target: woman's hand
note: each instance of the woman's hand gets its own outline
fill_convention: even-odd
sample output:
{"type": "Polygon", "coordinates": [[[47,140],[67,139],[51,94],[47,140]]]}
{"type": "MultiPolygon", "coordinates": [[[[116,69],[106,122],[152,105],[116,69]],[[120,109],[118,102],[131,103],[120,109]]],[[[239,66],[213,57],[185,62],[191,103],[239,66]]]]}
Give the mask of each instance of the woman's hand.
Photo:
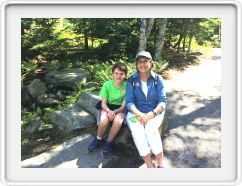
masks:
{"type": "Polygon", "coordinates": [[[148,121],[147,118],[147,116],[143,113],[142,113],[138,115],[137,117],[138,121],[143,125],[146,125],[148,121]]]}
{"type": "Polygon", "coordinates": [[[153,119],[155,116],[153,112],[151,111],[147,113],[146,116],[147,120],[153,119]]]}
{"type": "Polygon", "coordinates": [[[148,112],[147,114],[141,113],[143,114],[138,115],[138,117],[137,117],[139,122],[143,125],[146,125],[147,124],[149,120],[153,119],[155,117],[153,112],[148,112]]]}

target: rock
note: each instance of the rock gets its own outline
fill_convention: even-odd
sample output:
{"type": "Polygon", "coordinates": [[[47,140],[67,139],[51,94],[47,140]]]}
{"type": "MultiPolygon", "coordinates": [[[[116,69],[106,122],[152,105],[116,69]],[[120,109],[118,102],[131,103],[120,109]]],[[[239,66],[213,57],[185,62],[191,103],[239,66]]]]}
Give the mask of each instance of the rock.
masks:
{"type": "Polygon", "coordinates": [[[95,89],[99,87],[101,85],[99,83],[95,82],[88,82],[84,87],[84,89],[95,88],[95,89]]]}
{"type": "Polygon", "coordinates": [[[38,97],[40,95],[45,93],[47,89],[44,82],[42,82],[38,79],[34,79],[32,83],[29,85],[28,86],[31,96],[34,98],[38,97]]]}
{"type": "Polygon", "coordinates": [[[159,128],[159,130],[158,128],[160,135],[161,133],[161,137],[163,137],[165,133],[167,128],[168,128],[168,122],[167,113],[165,113],[164,118],[162,124],[159,128]]]}
{"type": "Polygon", "coordinates": [[[21,85],[21,104],[24,105],[29,105],[29,104],[31,100],[31,96],[29,91],[28,86],[22,85],[22,82],[21,85]]]}
{"type": "Polygon", "coordinates": [[[95,108],[96,103],[101,100],[101,97],[99,97],[99,93],[97,92],[83,92],[81,96],[77,102],[76,104],[83,108],[86,111],[90,113],[97,118],[97,117],[99,111],[95,108]]]}
{"type": "Polygon", "coordinates": [[[57,91],[56,85],[51,84],[47,84],[48,93],[49,92],[54,93],[58,92],[57,91]]]}
{"type": "Polygon", "coordinates": [[[35,102],[31,104],[29,108],[30,111],[36,111],[36,103],[35,102]]]}
{"type": "Polygon", "coordinates": [[[81,85],[86,83],[90,78],[90,76],[89,72],[84,70],[80,68],[73,68],[69,69],[60,71],[54,71],[47,73],[45,77],[46,81],[46,82],[64,87],[75,90],[79,90],[81,85]]]}
{"type": "Polygon", "coordinates": [[[65,96],[59,91],[57,93],[57,98],[61,101],[65,100],[65,96]]]}
{"type": "Polygon", "coordinates": [[[122,149],[122,151],[128,155],[131,155],[129,156],[136,154],[134,155],[138,155],[138,152],[134,143],[133,140],[131,132],[128,127],[128,126],[124,125],[126,126],[123,126],[120,130],[118,134],[115,138],[113,142],[114,145],[121,149],[122,149]]]}
{"type": "Polygon", "coordinates": [[[54,94],[50,93],[49,95],[48,93],[48,98],[56,98],[58,97],[54,94]]]}
{"type": "Polygon", "coordinates": [[[60,104],[61,102],[58,100],[54,98],[50,98],[46,96],[48,95],[45,94],[43,94],[39,96],[36,101],[37,101],[38,105],[43,106],[55,106],[60,104]]]}
{"type": "Polygon", "coordinates": [[[48,95],[46,94],[42,94],[38,96],[37,99],[38,100],[39,99],[43,99],[48,97],[48,95]]]}
{"type": "Polygon", "coordinates": [[[76,92],[73,91],[65,90],[60,90],[59,89],[60,93],[67,95],[72,95],[76,92]]]}
{"type": "Polygon", "coordinates": [[[48,130],[53,129],[53,125],[49,124],[41,123],[38,129],[39,132],[41,132],[45,130],[48,130]]]}
{"type": "Polygon", "coordinates": [[[119,159],[116,155],[112,155],[108,158],[104,158],[100,155],[103,148],[99,148],[95,153],[88,153],[87,148],[90,143],[94,138],[89,134],[84,134],[84,135],[76,137],[58,146],[54,149],[43,153],[35,157],[28,159],[21,162],[21,167],[24,168],[100,168],[115,167],[119,161],[119,159]]]}
{"type": "Polygon", "coordinates": [[[43,121],[39,118],[41,117],[36,117],[34,121],[29,124],[25,131],[27,133],[32,133],[36,131],[39,127],[42,123],[43,125],[43,121]]]}
{"type": "Polygon", "coordinates": [[[46,142],[49,141],[51,139],[49,135],[48,137],[47,137],[42,140],[46,142]]]}
{"type": "Polygon", "coordinates": [[[76,104],[62,111],[55,111],[51,113],[50,118],[51,122],[59,127],[59,129],[69,132],[75,129],[78,129],[87,128],[95,125],[96,121],[94,117],[88,113],[83,110],[79,105],[76,104]]]}

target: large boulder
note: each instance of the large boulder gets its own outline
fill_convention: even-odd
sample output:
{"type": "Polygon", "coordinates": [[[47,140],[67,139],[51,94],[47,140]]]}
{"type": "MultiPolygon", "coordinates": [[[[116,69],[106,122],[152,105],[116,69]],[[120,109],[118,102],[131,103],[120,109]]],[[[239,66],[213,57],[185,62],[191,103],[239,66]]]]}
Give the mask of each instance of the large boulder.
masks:
{"type": "Polygon", "coordinates": [[[69,69],[68,69],[60,71],[52,71],[46,74],[45,78],[47,83],[53,84],[64,87],[66,87],[69,89],[78,90],[82,84],[86,84],[86,82],[90,79],[90,75],[89,72],[79,68],[71,68],[69,69]]]}
{"type": "Polygon", "coordinates": [[[92,126],[95,126],[96,120],[93,116],[85,111],[80,107],[76,104],[62,111],[55,111],[51,113],[50,118],[51,122],[59,127],[59,129],[63,130],[67,132],[70,132],[75,129],[81,129],[88,128],[92,126]]]}
{"type": "Polygon", "coordinates": [[[31,84],[28,85],[29,91],[30,91],[30,95],[34,98],[35,98],[41,95],[42,94],[44,94],[47,90],[47,89],[44,82],[40,81],[40,79],[34,79],[31,84]]]}
{"type": "Polygon", "coordinates": [[[97,118],[98,112],[98,111],[95,107],[96,103],[101,100],[101,97],[99,97],[99,92],[83,92],[81,96],[76,104],[83,108],[86,111],[90,113],[97,118]]]}

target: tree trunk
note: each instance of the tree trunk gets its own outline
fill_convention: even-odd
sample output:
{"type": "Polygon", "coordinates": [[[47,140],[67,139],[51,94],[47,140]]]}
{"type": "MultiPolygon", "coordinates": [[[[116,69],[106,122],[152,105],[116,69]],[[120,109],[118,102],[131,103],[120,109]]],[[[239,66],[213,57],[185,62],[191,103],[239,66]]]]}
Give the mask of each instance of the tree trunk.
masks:
{"type": "Polygon", "coordinates": [[[84,42],[85,50],[86,50],[90,49],[88,47],[88,37],[86,29],[84,32],[84,42]]]}
{"type": "Polygon", "coordinates": [[[188,55],[190,52],[191,46],[192,38],[193,40],[193,35],[191,34],[189,39],[189,43],[187,53],[188,55]]]}
{"type": "Polygon", "coordinates": [[[146,38],[148,39],[150,35],[152,29],[155,19],[156,18],[148,18],[147,20],[146,33],[146,38]]]}
{"type": "Polygon", "coordinates": [[[171,45],[172,31],[172,27],[169,34],[168,42],[166,43],[168,43],[167,47],[169,48],[171,45]]]}
{"type": "Polygon", "coordinates": [[[183,52],[185,52],[186,39],[186,33],[184,34],[183,45],[183,52]]]}
{"type": "Polygon", "coordinates": [[[183,34],[181,33],[179,37],[179,39],[177,43],[172,47],[175,48],[178,46],[180,46],[180,42],[181,42],[183,38],[183,34]]]}
{"type": "Polygon", "coordinates": [[[145,18],[141,18],[140,33],[139,47],[137,53],[141,51],[146,49],[146,38],[147,40],[146,35],[147,19],[145,18]]]}
{"type": "Polygon", "coordinates": [[[91,37],[91,41],[92,49],[94,48],[94,39],[95,38],[91,37]]]}
{"type": "Polygon", "coordinates": [[[183,26],[184,24],[183,29],[184,27],[183,32],[184,36],[183,41],[183,52],[185,52],[186,39],[187,33],[187,25],[188,27],[187,23],[187,19],[185,19],[183,23],[184,23],[183,26]]]}
{"type": "Polygon", "coordinates": [[[164,43],[164,37],[166,29],[167,18],[166,20],[166,18],[164,19],[159,19],[159,23],[158,32],[156,38],[157,38],[156,40],[155,55],[155,60],[159,61],[161,58],[162,51],[164,43]]]}

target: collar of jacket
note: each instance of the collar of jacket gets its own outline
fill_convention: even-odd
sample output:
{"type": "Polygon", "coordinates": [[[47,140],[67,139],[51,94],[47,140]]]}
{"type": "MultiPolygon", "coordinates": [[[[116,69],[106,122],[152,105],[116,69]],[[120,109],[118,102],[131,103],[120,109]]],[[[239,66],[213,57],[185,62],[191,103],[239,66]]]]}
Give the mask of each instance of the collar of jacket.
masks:
{"type": "MultiPolygon", "coordinates": [[[[150,73],[149,78],[150,76],[154,79],[155,79],[156,73],[151,70],[150,73]]],[[[133,76],[134,79],[136,79],[140,77],[140,73],[138,72],[136,72],[133,76]]]]}

